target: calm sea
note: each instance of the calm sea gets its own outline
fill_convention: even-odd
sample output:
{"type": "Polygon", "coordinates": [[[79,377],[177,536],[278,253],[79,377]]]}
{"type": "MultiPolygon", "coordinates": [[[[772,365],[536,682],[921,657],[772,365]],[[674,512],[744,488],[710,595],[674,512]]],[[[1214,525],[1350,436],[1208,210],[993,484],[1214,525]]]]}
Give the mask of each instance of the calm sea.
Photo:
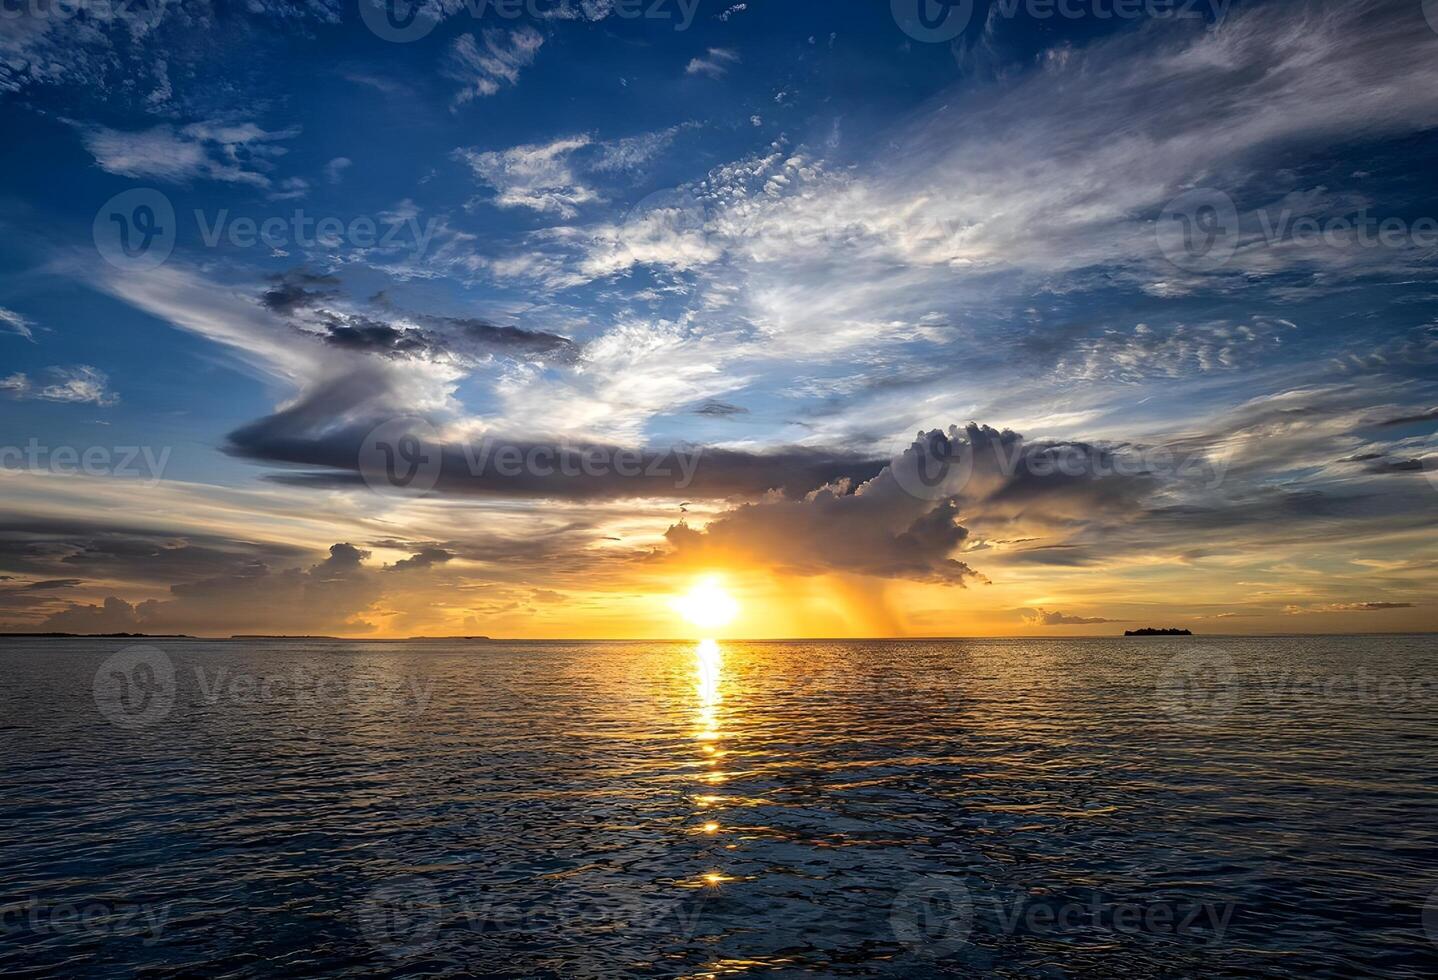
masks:
{"type": "Polygon", "coordinates": [[[0,972],[9,975],[456,975],[550,977],[784,975],[1174,976],[1178,975],[1431,976],[1438,972],[1438,637],[1383,637],[682,644],[0,641],[0,972]]]}

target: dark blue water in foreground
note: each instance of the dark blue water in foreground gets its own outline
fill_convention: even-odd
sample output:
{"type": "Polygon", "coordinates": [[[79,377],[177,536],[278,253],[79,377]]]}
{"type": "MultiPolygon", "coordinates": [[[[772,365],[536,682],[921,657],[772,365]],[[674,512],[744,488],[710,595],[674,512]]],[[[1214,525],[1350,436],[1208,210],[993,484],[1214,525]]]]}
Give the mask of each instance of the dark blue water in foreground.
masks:
{"type": "Polygon", "coordinates": [[[1433,975],[1438,972],[1438,637],[1368,637],[743,644],[427,644],[0,641],[0,972],[10,976],[483,975],[553,977],[783,975],[926,976],[1433,975]]]}

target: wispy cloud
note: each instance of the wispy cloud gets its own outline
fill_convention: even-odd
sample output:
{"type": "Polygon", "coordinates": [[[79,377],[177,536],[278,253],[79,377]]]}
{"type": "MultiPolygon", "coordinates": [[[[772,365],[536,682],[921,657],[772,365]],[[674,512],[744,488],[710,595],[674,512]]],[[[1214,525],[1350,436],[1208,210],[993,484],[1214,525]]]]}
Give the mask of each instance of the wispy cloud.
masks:
{"type": "Polygon", "coordinates": [[[730,49],[710,47],[704,57],[695,57],[686,65],[686,74],[690,75],[703,74],[713,78],[720,78],[727,74],[730,68],[741,60],[737,53],[730,49]]]}
{"type": "Polygon", "coordinates": [[[0,391],[6,391],[14,398],[73,403],[86,403],[110,407],[118,402],[118,396],[107,390],[108,378],[104,373],[86,364],[68,367],[52,367],[47,370],[49,383],[34,382],[26,373],[16,373],[0,379],[0,391]]]}
{"type": "Polygon", "coordinates": [[[130,132],[100,127],[87,127],[82,130],[82,139],[99,166],[108,172],[127,177],[156,179],[179,183],[201,178],[270,188],[274,159],[288,152],[281,142],[299,134],[298,128],[269,132],[251,122],[230,123],[213,121],[190,124],[178,130],[166,124],[142,131],[130,132]]]}
{"type": "Polygon", "coordinates": [[[492,96],[504,85],[516,86],[522,69],[532,64],[544,42],[544,36],[531,27],[525,26],[512,31],[496,28],[484,30],[482,44],[471,34],[462,34],[451,44],[445,74],[464,85],[451,102],[457,108],[477,98],[492,96]]]}
{"type": "Polygon", "coordinates": [[[0,307],[0,329],[9,332],[16,334],[34,343],[33,323],[19,314],[6,308],[0,307]]]}

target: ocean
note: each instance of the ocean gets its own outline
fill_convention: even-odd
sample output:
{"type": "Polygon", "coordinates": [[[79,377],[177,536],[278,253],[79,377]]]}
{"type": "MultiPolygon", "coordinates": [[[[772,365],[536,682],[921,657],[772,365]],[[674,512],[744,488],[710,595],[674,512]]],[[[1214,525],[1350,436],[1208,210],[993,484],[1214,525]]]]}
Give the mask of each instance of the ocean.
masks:
{"type": "Polygon", "coordinates": [[[9,976],[333,975],[586,977],[847,976],[1431,976],[1438,972],[1438,636],[666,643],[0,640],[0,971],[9,976]]]}

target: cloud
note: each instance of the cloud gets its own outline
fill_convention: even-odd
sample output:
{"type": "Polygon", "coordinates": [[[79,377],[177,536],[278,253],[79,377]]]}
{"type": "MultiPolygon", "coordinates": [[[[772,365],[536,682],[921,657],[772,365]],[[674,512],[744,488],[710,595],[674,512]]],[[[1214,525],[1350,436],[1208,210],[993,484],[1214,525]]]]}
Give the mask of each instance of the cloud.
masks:
{"type": "Polygon", "coordinates": [[[600,172],[628,171],[636,173],[671,145],[681,131],[692,128],[696,124],[686,123],[654,131],[596,144],[597,155],[590,165],[591,169],[600,172]]]}
{"type": "Polygon", "coordinates": [[[549,212],[570,219],[578,214],[578,206],[601,199],[596,192],[578,181],[569,165],[569,154],[591,144],[588,136],[576,136],[556,140],[547,144],[517,146],[507,150],[479,152],[472,149],[455,150],[456,156],[467,163],[476,178],[495,189],[494,203],[500,208],[526,208],[542,213],[549,212]]]}
{"type": "Polygon", "coordinates": [[[1069,615],[1058,611],[1051,611],[1039,608],[1037,609],[1023,609],[1019,611],[1025,623],[1030,625],[1045,626],[1063,626],[1099,624],[1116,622],[1120,621],[1096,617],[1085,617],[1069,615]]]}
{"type": "Polygon", "coordinates": [[[749,410],[744,407],[716,400],[709,400],[695,409],[693,414],[714,418],[728,418],[749,414],[749,410]]]}
{"type": "Polygon", "coordinates": [[[705,57],[696,57],[689,62],[685,70],[687,75],[703,74],[713,78],[720,78],[727,74],[730,67],[740,61],[739,54],[729,49],[710,47],[705,57]]]}
{"type": "Polygon", "coordinates": [[[1304,606],[1294,605],[1285,606],[1283,612],[1288,615],[1299,615],[1313,613],[1380,611],[1415,608],[1414,603],[1398,602],[1368,601],[1370,602],[1343,602],[1304,606]]]}
{"type": "Polygon", "coordinates": [[[975,541],[971,528],[991,526],[1010,532],[1020,527],[1072,531],[1076,522],[1129,512],[1154,485],[1145,474],[1124,475],[1105,463],[1105,451],[1081,444],[1024,444],[1019,434],[970,423],[967,427],[925,433],[866,482],[838,481],[798,499],[768,498],[720,515],[700,532],[681,522],[666,535],[679,561],[763,563],[800,576],[838,572],[962,585],[971,579],[986,580],[968,564],[971,556],[987,548],[987,533],[975,541]],[[1053,463],[1060,452],[1082,465],[1071,471],[1053,463]]]}
{"type": "Polygon", "coordinates": [[[172,598],[132,604],[112,595],[99,605],[73,604],[48,616],[37,628],[44,631],[86,632],[289,633],[334,632],[369,633],[374,626],[358,617],[382,595],[376,570],[363,565],[370,553],[345,542],[333,545],[327,558],[309,567],[273,571],[265,565],[252,566],[240,572],[172,586],[172,598]]]}
{"type": "Polygon", "coordinates": [[[390,567],[389,571],[399,571],[431,568],[448,563],[457,557],[454,553],[438,547],[429,547],[423,549],[407,559],[403,559],[396,562],[390,567]]]}
{"type": "Polygon", "coordinates": [[[338,278],[299,270],[270,277],[272,285],[261,296],[260,303],[272,312],[285,317],[308,335],[316,335],[335,347],[366,354],[457,361],[472,366],[497,355],[563,361],[576,357],[577,347],[569,338],[550,333],[491,323],[481,318],[400,313],[389,304],[374,304],[358,311],[341,299],[338,278]]]}
{"type": "Polygon", "coordinates": [[[19,314],[0,306],[0,330],[16,334],[23,338],[34,342],[33,330],[34,324],[19,314]]]}
{"type": "Polygon", "coordinates": [[[122,176],[182,183],[201,177],[224,182],[247,184],[262,188],[271,187],[272,158],[283,155],[287,151],[280,143],[299,134],[298,128],[269,132],[250,122],[232,123],[211,121],[191,124],[177,130],[167,124],[136,132],[127,132],[96,126],[81,129],[82,140],[100,167],[108,172],[122,176]]]}
{"type": "Polygon", "coordinates": [[[16,373],[0,379],[0,391],[6,391],[16,399],[76,403],[88,403],[106,407],[119,403],[119,396],[107,390],[108,378],[104,373],[89,365],[78,365],[70,367],[53,367],[46,370],[51,380],[49,384],[36,384],[25,373],[16,373]]]}
{"type": "Polygon", "coordinates": [[[327,182],[331,184],[339,184],[353,163],[351,158],[340,156],[330,160],[324,167],[324,175],[327,182]]]}
{"type": "Polygon", "coordinates": [[[522,69],[532,64],[544,40],[544,36],[528,25],[510,31],[494,28],[483,31],[483,45],[476,41],[474,35],[467,33],[456,38],[449,51],[445,72],[448,78],[461,82],[464,86],[451,103],[456,108],[477,98],[492,96],[505,84],[516,85],[522,69]]]}

